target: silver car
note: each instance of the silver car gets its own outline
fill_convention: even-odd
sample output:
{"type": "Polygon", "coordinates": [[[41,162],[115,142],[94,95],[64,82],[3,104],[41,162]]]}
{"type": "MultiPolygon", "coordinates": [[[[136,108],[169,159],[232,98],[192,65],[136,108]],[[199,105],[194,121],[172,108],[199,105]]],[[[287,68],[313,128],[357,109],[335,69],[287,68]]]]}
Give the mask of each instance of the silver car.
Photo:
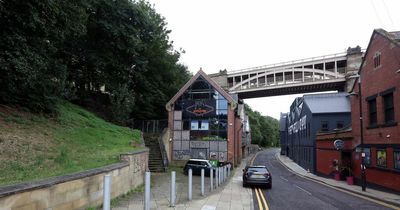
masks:
{"type": "Polygon", "coordinates": [[[246,187],[250,185],[254,185],[263,186],[268,188],[272,188],[272,177],[266,166],[257,166],[249,165],[251,166],[246,166],[243,170],[243,187],[246,187]]]}

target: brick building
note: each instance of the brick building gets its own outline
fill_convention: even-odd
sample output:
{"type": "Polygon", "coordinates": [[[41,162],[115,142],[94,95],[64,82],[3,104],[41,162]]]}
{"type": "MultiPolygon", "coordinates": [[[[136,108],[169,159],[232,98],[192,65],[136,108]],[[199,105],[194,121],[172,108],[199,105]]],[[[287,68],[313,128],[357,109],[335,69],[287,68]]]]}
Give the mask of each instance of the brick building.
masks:
{"type": "MultiPolygon", "coordinates": [[[[400,127],[399,123],[400,117],[400,32],[387,32],[381,29],[376,29],[373,32],[359,71],[360,78],[361,94],[359,90],[357,80],[353,88],[353,96],[351,100],[352,108],[352,131],[354,139],[354,144],[358,145],[355,151],[360,151],[361,138],[360,131],[360,117],[359,101],[361,96],[362,113],[363,119],[363,139],[365,156],[366,172],[366,180],[368,185],[378,185],[398,191],[400,191],[400,127]]],[[[353,171],[356,178],[360,180],[361,168],[361,152],[354,153],[353,171]]]]}
{"type": "Polygon", "coordinates": [[[245,151],[246,145],[250,143],[250,137],[248,125],[244,111],[244,106],[242,101],[237,99],[236,95],[231,95],[226,92],[201,70],[200,70],[186,83],[166,105],[169,114],[168,121],[168,127],[172,137],[170,144],[169,157],[174,161],[185,161],[191,158],[212,159],[218,160],[221,162],[230,162],[236,165],[240,162],[245,151]]]}

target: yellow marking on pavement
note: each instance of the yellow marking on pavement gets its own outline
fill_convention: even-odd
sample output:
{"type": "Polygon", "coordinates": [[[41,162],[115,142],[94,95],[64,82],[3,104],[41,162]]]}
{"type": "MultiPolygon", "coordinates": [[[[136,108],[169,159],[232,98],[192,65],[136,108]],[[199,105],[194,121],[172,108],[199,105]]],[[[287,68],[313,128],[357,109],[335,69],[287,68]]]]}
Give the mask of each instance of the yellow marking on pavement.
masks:
{"type": "Polygon", "coordinates": [[[253,163],[256,157],[259,153],[258,151],[252,158],[250,162],[250,165],[253,165],[253,163]]]}
{"type": "Polygon", "coordinates": [[[259,208],[259,210],[263,210],[263,208],[262,204],[260,200],[259,194],[257,189],[259,188],[254,188],[255,192],[256,192],[256,196],[259,208]]]}
{"type": "Polygon", "coordinates": [[[264,205],[264,206],[266,210],[269,210],[269,208],[266,201],[264,197],[264,194],[263,194],[261,189],[257,188],[256,190],[259,190],[260,196],[264,205]]]}

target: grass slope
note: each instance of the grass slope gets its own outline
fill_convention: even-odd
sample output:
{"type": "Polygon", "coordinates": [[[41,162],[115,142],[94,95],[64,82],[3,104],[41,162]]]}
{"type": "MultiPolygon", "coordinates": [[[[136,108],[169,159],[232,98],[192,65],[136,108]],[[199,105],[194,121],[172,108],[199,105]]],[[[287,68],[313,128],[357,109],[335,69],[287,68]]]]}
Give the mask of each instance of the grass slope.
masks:
{"type": "Polygon", "coordinates": [[[115,125],[107,122],[97,117],[93,114],[77,106],[67,102],[61,102],[58,106],[59,117],[54,118],[38,115],[4,106],[0,106],[0,185],[4,185],[39,179],[56,176],[98,167],[118,162],[119,154],[123,152],[132,151],[140,148],[140,133],[139,131],[115,125]]]}

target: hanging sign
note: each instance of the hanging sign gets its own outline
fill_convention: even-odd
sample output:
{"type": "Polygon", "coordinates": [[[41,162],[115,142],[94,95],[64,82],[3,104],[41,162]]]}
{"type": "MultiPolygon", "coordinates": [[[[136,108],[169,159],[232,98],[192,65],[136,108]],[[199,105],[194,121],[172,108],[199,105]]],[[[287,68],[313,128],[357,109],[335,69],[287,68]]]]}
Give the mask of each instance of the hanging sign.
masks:
{"type": "Polygon", "coordinates": [[[344,141],[340,139],[338,139],[334,141],[334,147],[336,150],[340,150],[344,148],[344,141]]]}

